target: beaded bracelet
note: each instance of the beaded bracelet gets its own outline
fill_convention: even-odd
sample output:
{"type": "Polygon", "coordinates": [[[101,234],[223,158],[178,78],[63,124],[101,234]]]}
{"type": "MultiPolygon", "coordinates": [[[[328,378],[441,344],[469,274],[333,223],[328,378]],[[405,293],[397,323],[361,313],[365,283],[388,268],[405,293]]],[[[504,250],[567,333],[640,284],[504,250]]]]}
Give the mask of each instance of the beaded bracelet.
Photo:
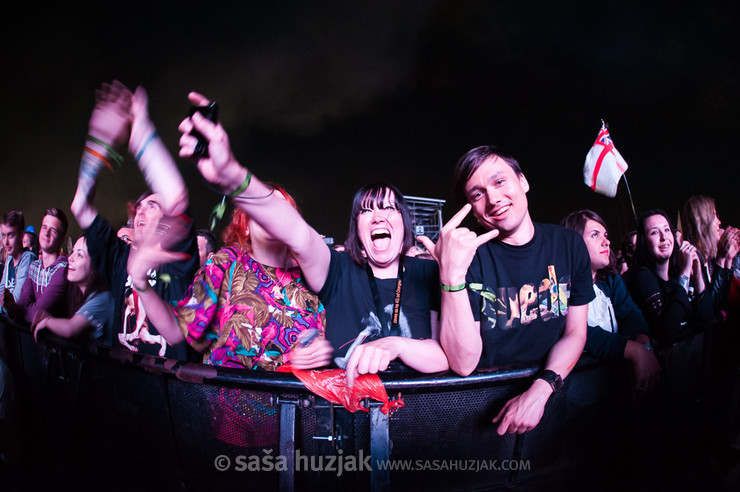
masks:
{"type": "Polygon", "coordinates": [[[440,282],[441,289],[447,292],[456,292],[461,291],[465,289],[467,285],[468,284],[464,283],[457,285],[452,286],[448,285],[446,285],[440,282]]]}

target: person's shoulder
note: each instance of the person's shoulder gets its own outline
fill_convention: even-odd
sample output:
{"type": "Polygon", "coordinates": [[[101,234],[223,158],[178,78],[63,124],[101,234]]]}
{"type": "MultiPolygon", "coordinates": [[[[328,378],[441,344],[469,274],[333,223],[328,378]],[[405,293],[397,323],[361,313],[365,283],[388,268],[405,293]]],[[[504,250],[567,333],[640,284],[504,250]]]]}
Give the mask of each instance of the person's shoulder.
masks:
{"type": "Polygon", "coordinates": [[[213,265],[216,266],[228,265],[240,259],[244,262],[248,261],[250,257],[248,253],[235,246],[227,246],[212,254],[211,256],[205,264],[205,266],[213,265]]]}
{"type": "Polygon", "coordinates": [[[32,251],[26,250],[21,254],[20,261],[28,261],[30,265],[30,263],[38,261],[40,262],[42,260],[36,256],[32,251]]]}
{"type": "Polygon", "coordinates": [[[570,241],[579,240],[583,241],[581,235],[575,231],[556,224],[535,222],[535,229],[536,233],[540,233],[544,238],[561,238],[570,241]]]}
{"type": "Polygon", "coordinates": [[[437,261],[432,259],[412,257],[404,257],[404,265],[411,270],[418,271],[422,271],[426,274],[439,275],[439,269],[437,261]]]}
{"type": "Polygon", "coordinates": [[[51,266],[52,267],[66,267],[68,263],[68,258],[66,255],[60,254],[51,266]]]}

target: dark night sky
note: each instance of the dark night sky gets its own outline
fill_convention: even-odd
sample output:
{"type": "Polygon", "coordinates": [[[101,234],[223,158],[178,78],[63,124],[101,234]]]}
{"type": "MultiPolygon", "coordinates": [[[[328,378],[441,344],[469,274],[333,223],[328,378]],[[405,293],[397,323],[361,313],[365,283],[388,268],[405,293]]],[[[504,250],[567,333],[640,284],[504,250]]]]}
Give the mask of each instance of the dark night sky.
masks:
{"type": "MultiPolygon", "coordinates": [[[[518,158],[530,182],[530,208],[534,220],[556,222],[573,209],[592,208],[603,215],[618,238],[630,211],[623,184],[615,200],[595,194],[582,183],[582,164],[604,118],[609,123],[612,140],[630,165],[627,176],[637,210],[660,207],[672,214],[693,193],[715,196],[721,218],[738,226],[740,218],[734,186],[740,182],[732,144],[739,116],[738,10],[732,2],[565,1],[561,2],[496,1],[312,2],[192,2],[127,2],[125,10],[90,2],[72,7],[21,6],[22,14],[6,17],[1,39],[3,106],[0,137],[2,187],[0,209],[20,208],[37,228],[44,208],[57,205],[67,210],[75,189],[78,165],[95,90],[101,82],[119,79],[131,87],[142,85],[149,91],[151,116],[172,153],[177,152],[177,125],[188,109],[187,92],[195,89],[220,102],[220,119],[230,134],[236,156],[262,178],[282,183],[295,195],[308,221],[321,233],[343,239],[353,192],[373,179],[395,182],[406,194],[446,199],[445,220],[457,210],[450,193],[454,161],[467,150],[481,144],[499,144],[518,158]]],[[[104,173],[98,192],[98,207],[115,225],[125,219],[124,202],[138,196],[146,187],[129,155],[122,169],[104,173]]],[[[194,165],[178,160],[190,190],[195,220],[202,226],[219,197],[203,186],[194,165]]]]}

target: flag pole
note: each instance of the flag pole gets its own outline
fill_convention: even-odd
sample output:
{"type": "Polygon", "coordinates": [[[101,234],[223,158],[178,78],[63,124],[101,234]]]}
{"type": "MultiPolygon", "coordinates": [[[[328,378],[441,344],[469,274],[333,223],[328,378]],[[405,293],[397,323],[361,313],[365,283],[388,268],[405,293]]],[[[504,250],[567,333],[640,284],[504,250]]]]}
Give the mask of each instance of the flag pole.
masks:
{"type": "Polygon", "coordinates": [[[632,209],[633,215],[635,222],[637,221],[637,217],[634,204],[629,186],[627,181],[626,174],[625,172],[622,176],[624,180],[629,198],[632,209]]]}

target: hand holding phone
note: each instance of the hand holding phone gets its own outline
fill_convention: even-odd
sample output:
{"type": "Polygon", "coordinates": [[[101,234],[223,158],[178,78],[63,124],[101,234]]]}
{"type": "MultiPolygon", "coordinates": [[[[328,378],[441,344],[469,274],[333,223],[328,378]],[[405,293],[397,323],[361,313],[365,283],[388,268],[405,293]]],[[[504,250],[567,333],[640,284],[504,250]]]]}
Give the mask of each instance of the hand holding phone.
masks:
{"type": "MultiPolygon", "coordinates": [[[[207,119],[214,123],[218,122],[218,106],[216,102],[212,102],[205,106],[190,106],[189,115],[191,117],[197,112],[201,113],[207,119]]],[[[197,159],[208,156],[208,142],[201,133],[194,129],[190,133],[198,139],[193,153],[193,158],[197,159]]]]}

